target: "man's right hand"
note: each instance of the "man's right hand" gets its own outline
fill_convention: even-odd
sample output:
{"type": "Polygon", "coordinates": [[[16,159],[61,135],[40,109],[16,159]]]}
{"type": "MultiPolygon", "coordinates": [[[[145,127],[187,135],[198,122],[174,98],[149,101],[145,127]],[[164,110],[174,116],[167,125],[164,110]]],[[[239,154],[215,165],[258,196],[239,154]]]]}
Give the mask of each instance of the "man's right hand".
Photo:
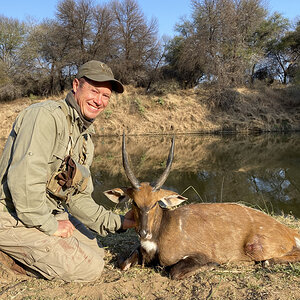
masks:
{"type": "Polygon", "coordinates": [[[58,220],[58,227],[57,231],[52,235],[56,236],[66,238],[70,237],[75,229],[74,225],[68,220],[58,220]]]}

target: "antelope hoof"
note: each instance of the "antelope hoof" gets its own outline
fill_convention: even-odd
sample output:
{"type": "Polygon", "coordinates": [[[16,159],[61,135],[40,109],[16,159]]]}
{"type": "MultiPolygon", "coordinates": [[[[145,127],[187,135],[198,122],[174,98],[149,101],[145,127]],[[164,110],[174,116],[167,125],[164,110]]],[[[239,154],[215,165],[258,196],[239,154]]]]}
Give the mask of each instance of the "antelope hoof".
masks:
{"type": "Polygon", "coordinates": [[[124,260],[120,259],[118,263],[119,267],[122,271],[126,271],[127,270],[132,266],[133,266],[138,262],[139,258],[139,253],[137,250],[133,252],[128,258],[124,260]]]}
{"type": "Polygon", "coordinates": [[[269,259],[267,260],[266,260],[262,262],[262,266],[266,268],[271,267],[275,264],[275,260],[273,259],[269,259]]]}

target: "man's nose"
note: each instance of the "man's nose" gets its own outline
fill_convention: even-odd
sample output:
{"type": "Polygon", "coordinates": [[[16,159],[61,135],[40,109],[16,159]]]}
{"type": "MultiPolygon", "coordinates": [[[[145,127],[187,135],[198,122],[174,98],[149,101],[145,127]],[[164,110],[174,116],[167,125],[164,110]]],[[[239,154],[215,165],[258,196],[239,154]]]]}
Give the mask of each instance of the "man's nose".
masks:
{"type": "Polygon", "coordinates": [[[103,95],[102,94],[98,94],[96,97],[96,101],[95,101],[97,105],[99,105],[103,104],[103,95]]]}

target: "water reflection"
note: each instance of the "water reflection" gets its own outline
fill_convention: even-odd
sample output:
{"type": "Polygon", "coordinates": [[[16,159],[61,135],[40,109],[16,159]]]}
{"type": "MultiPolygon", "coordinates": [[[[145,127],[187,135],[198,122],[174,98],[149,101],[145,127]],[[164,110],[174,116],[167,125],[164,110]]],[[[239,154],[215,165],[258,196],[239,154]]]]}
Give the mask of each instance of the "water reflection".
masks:
{"type": "MultiPolygon", "coordinates": [[[[241,135],[233,136],[189,135],[180,135],[175,137],[175,156],[171,172],[164,186],[165,188],[173,190],[189,198],[189,202],[203,201],[208,202],[242,202],[257,206],[278,213],[282,211],[286,213],[292,212],[296,217],[300,217],[300,134],[279,135],[270,134],[257,136],[245,136],[241,135]]],[[[103,190],[129,185],[122,168],[121,151],[121,138],[117,137],[97,138],[95,152],[95,159],[92,170],[94,176],[95,190],[94,194],[96,201],[108,206],[112,205],[102,194],[103,190]]],[[[163,171],[171,142],[171,136],[135,136],[127,138],[127,150],[131,160],[131,165],[137,178],[143,181],[152,181],[158,178],[163,171]]]]}

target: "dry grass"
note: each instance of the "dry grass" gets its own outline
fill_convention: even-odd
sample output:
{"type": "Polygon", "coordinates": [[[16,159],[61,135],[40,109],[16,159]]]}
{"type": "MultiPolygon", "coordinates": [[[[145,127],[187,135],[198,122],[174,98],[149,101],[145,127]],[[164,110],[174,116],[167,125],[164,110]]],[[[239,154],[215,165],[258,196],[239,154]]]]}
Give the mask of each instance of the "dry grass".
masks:
{"type": "Polygon", "coordinates": [[[300,111],[299,88],[295,87],[284,88],[280,87],[268,87],[253,89],[244,88],[233,90],[227,90],[223,93],[221,103],[217,98],[216,94],[213,89],[207,89],[203,88],[186,90],[175,90],[164,95],[144,94],[143,89],[138,89],[128,86],[124,94],[115,96],[109,105],[108,112],[101,115],[96,121],[96,132],[100,135],[120,135],[125,129],[128,134],[136,135],[145,134],[157,134],[206,133],[228,131],[248,133],[250,132],[300,130],[300,111]]]}
{"type": "MultiPolygon", "coordinates": [[[[300,130],[300,110],[299,87],[281,88],[283,87],[249,89],[243,88],[232,90],[226,90],[223,95],[222,104],[218,106],[217,96],[213,89],[207,89],[175,90],[166,94],[159,95],[155,94],[145,94],[143,90],[127,86],[123,94],[113,96],[109,105],[105,112],[99,116],[95,122],[96,134],[101,135],[120,135],[124,130],[129,134],[135,135],[148,134],[156,134],[207,133],[229,131],[248,133],[258,131],[273,131],[300,130]]],[[[22,109],[35,102],[43,100],[24,98],[13,101],[0,103],[0,123],[0,137],[4,138],[8,136],[11,126],[17,115],[22,109]]]]}

